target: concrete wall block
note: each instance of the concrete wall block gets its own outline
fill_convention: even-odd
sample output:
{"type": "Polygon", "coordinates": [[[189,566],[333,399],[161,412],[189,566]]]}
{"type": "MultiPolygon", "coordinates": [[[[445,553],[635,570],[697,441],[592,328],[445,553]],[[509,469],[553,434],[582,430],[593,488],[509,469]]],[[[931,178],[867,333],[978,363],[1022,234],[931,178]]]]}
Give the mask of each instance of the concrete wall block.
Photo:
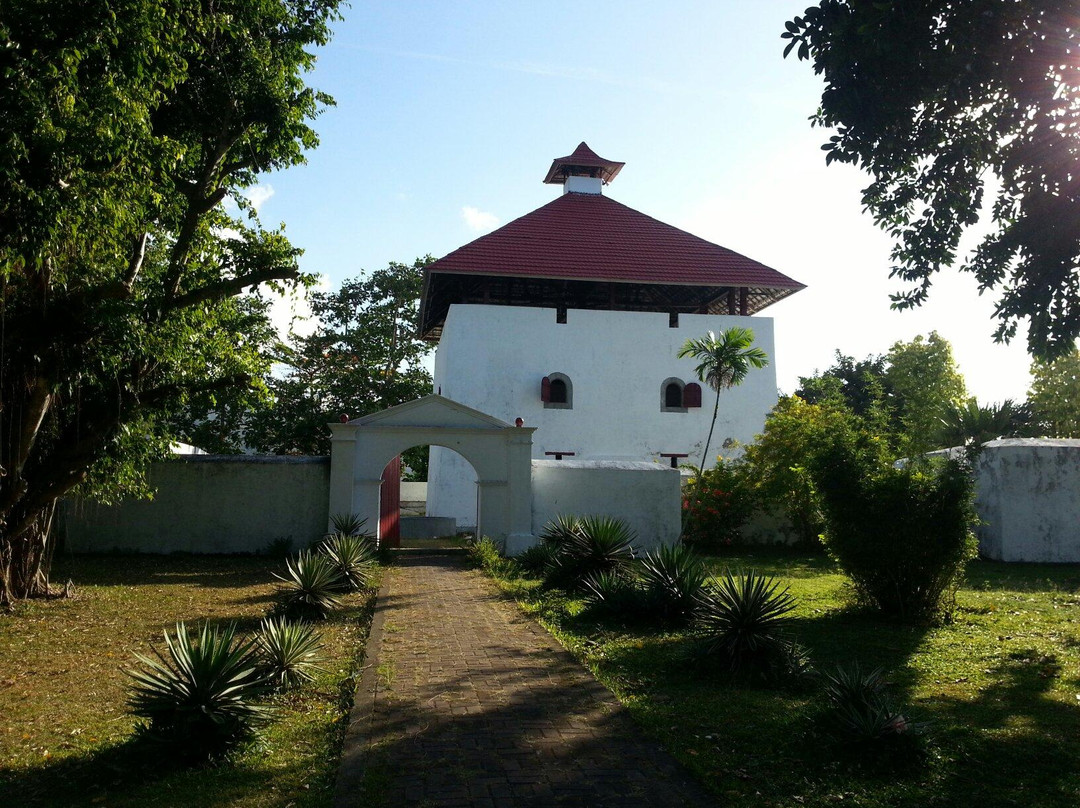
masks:
{"type": "Polygon", "coordinates": [[[330,477],[329,457],[302,458],[198,455],[179,457],[152,465],[148,479],[156,492],[153,500],[126,500],[113,507],[85,501],[66,501],[62,508],[61,529],[67,549],[73,552],[101,552],[122,549],[153,553],[187,552],[196,553],[253,553],[263,551],[275,539],[290,538],[294,547],[304,547],[323,536],[327,527],[330,477]]]}
{"type": "Polygon", "coordinates": [[[538,534],[546,523],[559,515],[606,515],[621,518],[637,533],[636,549],[642,552],[677,542],[681,531],[680,479],[678,471],[659,464],[627,461],[581,461],[565,459],[561,461],[535,460],[532,464],[533,511],[533,532],[538,534]]]}

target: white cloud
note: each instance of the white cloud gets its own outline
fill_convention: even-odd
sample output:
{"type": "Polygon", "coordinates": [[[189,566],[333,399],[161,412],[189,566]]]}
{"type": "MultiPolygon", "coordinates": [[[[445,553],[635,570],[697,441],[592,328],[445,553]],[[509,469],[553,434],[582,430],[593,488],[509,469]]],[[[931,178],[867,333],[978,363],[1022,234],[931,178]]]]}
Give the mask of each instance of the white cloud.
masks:
{"type": "Polygon", "coordinates": [[[472,230],[476,232],[484,232],[492,229],[499,224],[499,219],[493,213],[482,211],[475,207],[471,206],[464,206],[461,212],[467,226],[472,230]]]}
{"type": "Polygon", "coordinates": [[[251,204],[257,214],[265,202],[269,200],[275,193],[274,188],[268,184],[263,185],[257,185],[247,189],[243,192],[251,204]]]}

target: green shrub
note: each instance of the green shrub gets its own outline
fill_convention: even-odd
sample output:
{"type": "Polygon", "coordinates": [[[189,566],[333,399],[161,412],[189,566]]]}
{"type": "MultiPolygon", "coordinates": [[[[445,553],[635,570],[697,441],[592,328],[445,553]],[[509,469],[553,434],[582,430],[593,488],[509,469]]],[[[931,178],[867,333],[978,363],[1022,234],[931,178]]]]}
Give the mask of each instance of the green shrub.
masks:
{"type": "Polygon", "coordinates": [[[913,723],[894,708],[886,690],[883,671],[879,668],[864,674],[857,663],[848,667],[838,666],[834,671],[821,674],[825,696],[828,705],[824,720],[828,731],[842,742],[857,743],[880,740],[911,733],[917,734],[923,731],[924,725],[913,723]]]}
{"type": "Polygon", "coordinates": [[[269,718],[269,708],[254,701],[267,691],[267,683],[254,658],[252,642],[237,641],[233,625],[220,630],[204,624],[196,637],[189,635],[185,623],[177,623],[175,638],[166,631],[164,638],[168,653],[165,657],[154,648],[155,659],[136,655],[143,668],[124,671],[135,681],[129,703],[134,714],[148,721],[142,728],[149,737],[169,745],[175,755],[187,762],[204,761],[221,757],[250,737],[257,726],[269,718]]]}
{"type": "Polygon", "coordinates": [[[693,550],[684,545],[662,546],[643,557],[641,567],[641,589],[650,614],[664,621],[681,621],[691,617],[707,580],[707,574],[704,567],[693,550]]]}
{"type": "Polygon", "coordinates": [[[732,674],[764,679],[779,678],[792,666],[791,655],[801,650],[788,641],[783,632],[789,614],[795,607],[794,598],[775,581],[752,570],[744,574],[734,575],[728,571],[711,585],[704,588],[698,599],[695,622],[703,637],[700,653],[704,660],[717,663],[732,674]]]}
{"type": "Polygon", "coordinates": [[[320,636],[310,624],[290,622],[283,616],[264,618],[255,639],[255,646],[260,668],[266,679],[279,687],[293,687],[312,680],[316,674],[322,670],[319,666],[321,659],[319,653],[323,646],[320,636]]]}
{"type": "Polygon", "coordinates": [[[301,619],[321,619],[340,604],[339,595],[345,585],[340,573],[331,560],[325,555],[304,551],[295,558],[286,561],[286,576],[275,575],[282,583],[277,592],[277,601],[280,612],[288,616],[301,619]]]}
{"type": "Polygon", "coordinates": [[[336,533],[325,539],[319,546],[318,551],[329,560],[338,573],[346,591],[359,591],[368,586],[377,567],[375,547],[369,537],[356,534],[336,533]]]}
{"type": "Polygon", "coordinates": [[[703,474],[688,481],[683,494],[683,537],[686,542],[706,550],[713,550],[739,542],[741,529],[753,514],[758,501],[750,478],[743,463],[726,461],[720,458],[714,468],[706,469],[703,474]]]}
{"type": "Polygon", "coordinates": [[[636,536],[632,529],[621,520],[606,516],[588,516],[581,518],[566,517],[551,523],[545,527],[542,536],[546,542],[553,544],[558,548],[555,562],[545,579],[545,583],[579,589],[585,579],[598,573],[625,570],[634,559],[633,542],[636,536]]]}
{"type": "Polygon", "coordinates": [[[975,484],[967,468],[958,461],[913,462],[898,468],[881,460],[880,456],[847,442],[822,455],[814,473],[826,520],[825,545],[852,581],[859,599],[893,618],[924,622],[950,615],[966,562],[975,556],[977,546],[971,529],[976,519],[973,505],[975,484]]]}
{"type": "Polygon", "coordinates": [[[870,429],[876,423],[872,418],[865,422],[845,408],[834,403],[811,404],[796,396],[782,397],[767,417],[763,431],[745,450],[742,470],[754,488],[759,502],[765,507],[785,513],[803,543],[818,546],[825,525],[810,469],[819,455],[844,436],[870,429]]]}
{"type": "Polygon", "coordinates": [[[501,549],[497,543],[489,537],[483,536],[478,539],[468,542],[466,546],[468,555],[472,563],[492,575],[501,577],[510,573],[514,568],[514,562],[503,555],[501,549]]]}

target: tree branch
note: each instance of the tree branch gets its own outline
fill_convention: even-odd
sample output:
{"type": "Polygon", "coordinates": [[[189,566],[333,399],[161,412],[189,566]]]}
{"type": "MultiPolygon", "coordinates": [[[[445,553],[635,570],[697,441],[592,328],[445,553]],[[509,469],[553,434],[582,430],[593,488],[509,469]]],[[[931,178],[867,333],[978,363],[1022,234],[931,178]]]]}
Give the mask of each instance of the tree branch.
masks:
{"type": "Polygon", "coordinates": [[[291,267],[274,267],[260,270],[195,289],[168,300],[162,308],[162,313],[167,313],[175,310],[193,306],[206,301],[215,301],[234,296],[249,287],[273,280],[296,280],[300,274],[298,269],[291,267]]]}

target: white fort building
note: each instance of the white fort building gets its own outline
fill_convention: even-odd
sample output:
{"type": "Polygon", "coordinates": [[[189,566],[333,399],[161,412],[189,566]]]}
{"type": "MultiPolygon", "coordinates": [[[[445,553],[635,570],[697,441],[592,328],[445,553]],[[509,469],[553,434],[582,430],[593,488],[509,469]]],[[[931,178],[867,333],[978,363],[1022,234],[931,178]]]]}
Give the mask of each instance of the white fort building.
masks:
{"type": "MultiPolygon", "coordinates": [[[[420,330],[423,337],[438,341],[434,379],[436,393],[512,424],[519,418],[534,428],[533,459],[572,463],[580,461],[651,461],[665,464],[700,463],[715,393],[698,385],[692,360],[675,358],[684,341],[736,325],[752,328],[756,345],[774,357],[773,319],[756,315],[769,305],[803,288],[802,284],[758,262],[656,220],[602,195],[624,164],[600,158],[583,142],[571,155],[554,160],[543,182],[564,186],[560,197],[432,263],[425,271],[420,330]]],[[[778,398],[773,362],[767,369],[752,370],[742,385],[722,394],[713,445],[718,450],[751,441],[778,398]]],[[[476,526],[476,475],[470,465],[453,450],[432,446],[426,513],[456,518],[459,526],[476,526]]]]}

